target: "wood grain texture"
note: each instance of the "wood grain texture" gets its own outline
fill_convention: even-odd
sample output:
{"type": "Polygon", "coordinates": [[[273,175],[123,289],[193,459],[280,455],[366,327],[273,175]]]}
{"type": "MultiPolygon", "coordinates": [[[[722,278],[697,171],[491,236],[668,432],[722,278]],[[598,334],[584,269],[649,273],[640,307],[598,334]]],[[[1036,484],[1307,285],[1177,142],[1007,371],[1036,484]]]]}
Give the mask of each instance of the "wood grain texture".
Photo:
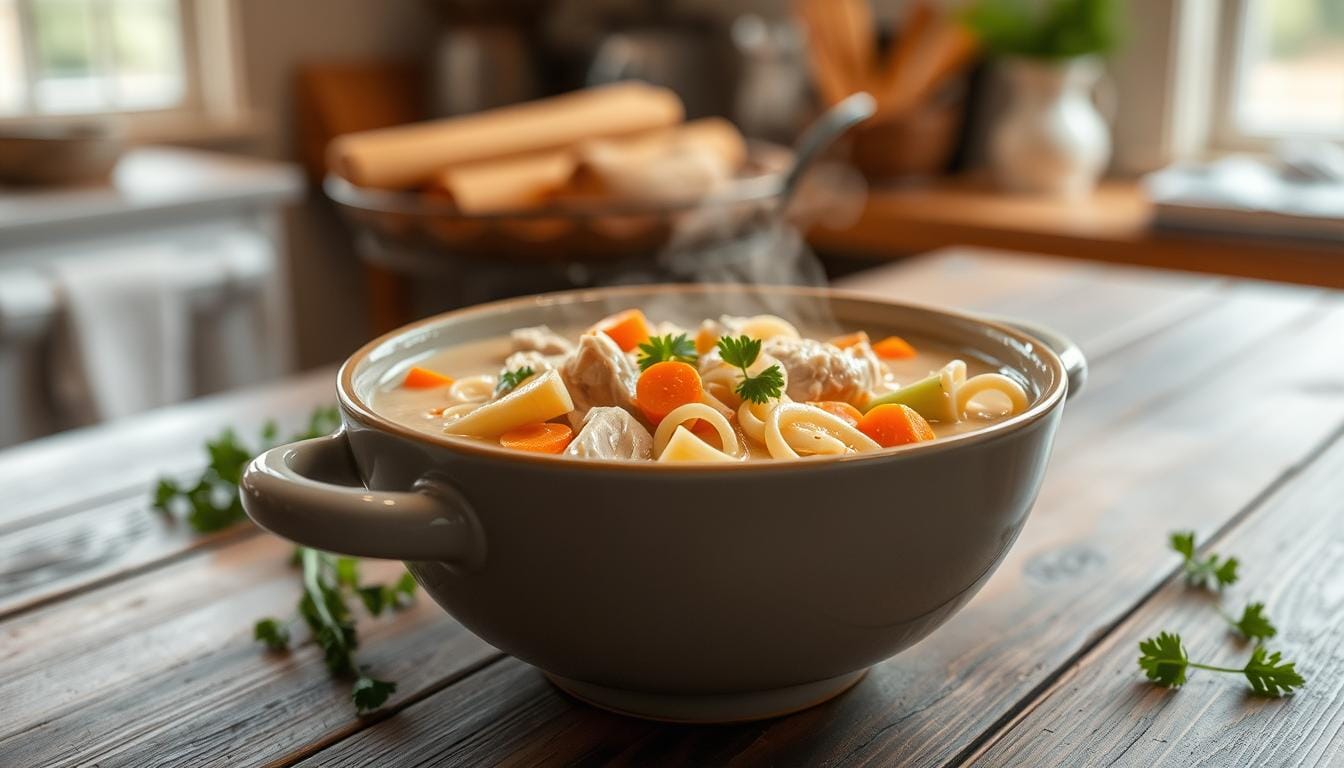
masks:
{"type": "MultiPolygon", "coordinates": [[[[1269,699],[1252,696],[1242,677],[1193,670],[1187,685],[1175,692],[1147,684],[1136,664],[1138,641],[1166,629],[1181,633],[1191,657],[1207,663],[1241,666],[1251,649],[1231,632],[1215,612],[1216,598],[1174,579],[1071,669],[1007,731],[998,735],[972,764],[979,766],[1070,766],[1088,763],[1118,766],[1299,766],[1338,765],[1344,762],[1344,660],[1338,642],[1344,631],[1344,594],[1338,587],[1344,563],[1344,440],[1337,439],[1331,449],[1236,526],[1210,543],[1215,552],[1241,557],[1243,578],[1221,601],[1235,615],[1247,600],[1264,601],[1280,633],[1267,644],[1295,661],[1309,683],[1291,698],[1269,699]]],[[[1155,534],[1148,547],[1159,549],[1162,543],[1155,534]]]]}
{"type": "Polygon", "coordinates": [[[1170,572],[1170,558],[1151,548],[1150,531],[1185,525],[1207,533],[1234,519],[1275,482],[1285,482],[1344,418],[1344,359],[1315,353],[1344,334],[1341,300],[1306,291],[990,254],[958,252],[858,277],[850,287],[1047,322],[1076,337],[1096,359],[1089,390],[1068,406],[1049,477],[1032,520],[1004,566],[979,597],[927,642],[877,667],[865,682],[836,702],[782,720],[722,728],[674,727],[607,715],[557,693],[527,664],[499,656],[426,601],[404,615],[363,625],[361,661],[402,686],[389,707],[375,719],[354,718],[345,684],[329,681],[316,647],[302,644],[288,659],[263,654],[248,634],[255,618],[291,610],[299,589],[284,544],[268,535],[240,532],[204,543],[135,516],[152,479],[165,470],[197,467],[200,440],[232,422],[245,434],[268,415],[299,415],[330,397],[331,372],[267,391],[0,453],[0,483],[19,481],[31,496],[0,512],[0,766],[98,765],[396,765],[581,763],[670,764],[943,764],[966,756],[1052,682],[1070,660],[1087,650],[1170,572]],[[87,459],[94,468],[84,490],[60,481],[87,459]],[[1284,424],[1254,443],[1243,440],[1269,422],[1284,424]]]}
{"type": "MultiPolygon", "coordinates": [[[[297,757],[365,726],[370,721],[356,717],[347,682],[331,680],[317,646],[309,643],[301,625],[295,625],[297,648],[288,655],[266,653],[250,636],[253,623],[264,616],[292,616],[300,589],[296,572],[288,563],[292,545],[262,533],[237,543],[32,612],[0,625],[0,766],[100,766],[252,765],[297,757]]],[[[359,661],[377,675],[399,683],[389,712],[494,659],[498,653],[441,613],[423,594],[413,608],[390,619],[362,621],[359,661]]],[[[364,572],[369,581],[389,580],[402,570],[397,562],[368,562],[364,572]]]]}
{"type": "Polygon", "coordinates": [[[516,764],[609,761],[620,764],[735,763],[749,765],[942,765],[958,762],[1053,679],[1060,665],[1086,650],[1171,573],[1171,562],[1161,547],[1163,532],[1176,526],[1212,531],[1241,515],[1266,489],[1290,477],[1344,421],[1344,357],[1317,354],[1344,334],[1344,303],[1337,298],[1314,301],[1275,292],[1240,296],[1233,293],[1206,325],[1183,324],[1150,341],[1126,346],[1098,366],[1099,387],[1069,406],[1058,450],[1032,519],[1003,566],[980,595],[926,642],[879,666],[851,692],[821,707],[767,723],[705,728],[636,723],[566,700],[510,659],[491,667],[500,688],[491,696],[480,696],[482,680],[470,679],[408,708],[398,722],[438,724],[432,731],[382,722],[321,753],[313,764],[360,765],[387,755],[391,744],[406,764],[516,764]],[[1260,334],[1278,331],[1282,341],[1268,345],[1260,334]]]}
{"type": "Polygon", "coordinates": [[[1344,248],[1337,243],[1260,237],[1183,233],[1152,228],[1152,206],[1136,181],[1114,180],[1103,182],[1091,198],[1080,201],[1062,201],[1039,197],[1003,194],[981,178],[938,180],[927,185],[870,189],[863,213],[855,223],[840,230],[817,226],[808,232],[808,241],[819,250],[885,259],[949,246],[982,246],[1118,263],[1344,288],[1344,248]]]}
{"type": "Polygon", "coordinates": [[[334,369],[323,369],[285,383],[195,401],[117,423],[69,433],[0,452],[0,488],[6,489],[6,505],[0,505],[0,618],[186,554],[251,534],[248,525],[213,536],[194,536],[184,525],[168,523],[152,511],[150,493],[157,478],[166,474],[188,479],[208,461],[202,442],[230,426],[246,443],[255,444],[262,423],[273,416],[282,424],[282,434],[300,429],[314,406],[334,404],[334,369]]]}

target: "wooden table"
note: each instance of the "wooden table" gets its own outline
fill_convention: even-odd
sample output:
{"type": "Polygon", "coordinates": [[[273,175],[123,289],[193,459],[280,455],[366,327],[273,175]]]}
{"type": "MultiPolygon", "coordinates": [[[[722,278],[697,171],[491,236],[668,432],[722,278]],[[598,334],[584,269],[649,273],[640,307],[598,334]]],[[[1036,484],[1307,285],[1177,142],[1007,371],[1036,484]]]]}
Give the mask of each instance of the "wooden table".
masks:
{"type": "MultiPolygon", "coordinates": [[[[154,477],[197,469],[202,438],[231,423],[247,435],[269,414],[285,415],[293,425],[312,405],[332,400],[332,373],[324,371],[277,386],[158,412],[126,423],[55,437],[0,454],[0,766],[367,765],[469,765],[563,763],[807,765],[1339,765],[1344,755],[1344,438],[1344,294],[999,254],[951,252],[858,276],[852,285],[873,292],[1031,318],[1072,334],[1092,357],[1092,377],[1085,392],[1069,403],[1047,480],[1027,528],[985,590],[928,640],[877,667],[859,686],[828,704],[779,720],[724,727],[668,726],[610,715],[568,699],[532,669],[477,640],[427,600],[393,619],[363,621],[360,660],[401,687],[385,709],[363,720],[353,715],[347,682],[332,682],[311,642],[285,657],[266,654],[249,637],[254,619],[291,610],[299,590],[286,543],[246,526],[203,539],[150,513],[147,494],[154,477]],[[1288,700],[1251,699],[1238,679],[1200,672],[1179,692],[1151,687],[1135,667],[1137,641],[1166,627],[1183,632],[1194,654],[1223,662],[1245,656],[1207,603],[1173,579],[1179,561],[1164,545],[1168,530],[1191,528],[1214,549],[1243,558],[1243,577],[1227,600],[1264,599],[1282,632],[1272,645],[1299,659],[1310,684],[1288,700]]],[[[394,574],[397,564],[382,562],[370,570],[394,574]]]]}
{"type": "Polygon", "coordinates": [[[1106,180],[1089,198],[1073,201],[1003,193],[982,177],[937,179],[925,184],[872,187],[857,220],[843,224],[819,224],[808,232],[808,239],[816,249],[835,254],[886,260],[897,254],[917,253],[947,246],[979,246],[1014,249],[1058,256],[1272,280],[1344,289],[1344,243],[1181,231],[1153,227],[1154,207],[1136,180],[1106,180]]]}

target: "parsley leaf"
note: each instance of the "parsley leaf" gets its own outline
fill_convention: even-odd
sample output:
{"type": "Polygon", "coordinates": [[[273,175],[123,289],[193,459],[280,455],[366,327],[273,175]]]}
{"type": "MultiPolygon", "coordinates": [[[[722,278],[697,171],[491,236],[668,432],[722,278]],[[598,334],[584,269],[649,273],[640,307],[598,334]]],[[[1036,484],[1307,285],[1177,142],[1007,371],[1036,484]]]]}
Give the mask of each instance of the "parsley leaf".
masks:
{"type": "Polygon", "coordinates": [[[1239,619],[1229,621],[1244,637],[1250,640],[1264,640],[1274,637],[1277,633],[1277,628],[1273,625],[1268,616],[1264,614],[1264,604],[1260,602],[1246,604],[1239,619]]]}
{"type": "Polygon", "coordinates": [[[1196,552],[1195,534],[1191,531],[1171,532],[1169,539],[1169,547],[1183,556],[1182,570],[1188,583],[1193,586],[1201,586],[1217,590],[1234,584],[1238,579],[1239,562],[1234,556],[1224,559],[1213,553],[1201,559],[1196,552]]]}
{"type": "Polygon", "coordinates": [[[670,334],[650,337],[648,341],[639,345],[640,354],[636,360],[641,371],[646,370],[653,365],[662,362],[674,361],[695,364],[698,359],[695,343],[684,333],[674,337],[670,334]]]}
{"type": "Polygon", "coordinates": [[[520,385],[535,373],[534,369],[530,366],[526,366],[512,371],[507,371],[500,375],[495,390],[495,396],[498,397],[508,393],[520,385]]]}
{"type": "Polygon", "coordinates": [[[395,692],[397,687],[395,682],[378,680],[361,674],[352,687],[352,697],[359,713],[363,714],[377,709],[382,706],[391,695],[395,692]]]}
{"type": "Polygon", "coordinates": [[[1187,681],[1186,671],[1189,664],[1188,658],[1179,635],[1163,632],[1156,637],[1144,640],[1139,643],[1140,655],[1138,662],[1149,680],[1166,687],[1178,687],[1187,681]]]}
{"type": "Polygon", "coordinates": [[[1292,692],[1306,683],[1305,679],[1296,671],[1294,662],[1283,662],[1279,652],[1268,652],[1264,646],[1258,645],[1253,649],[1251,657],[1242,671],[1256,694],[1266,696],[1279,696],[1292,692]]]}
{"type": "Polygon", "coordinates": [[[273,651],[287,650],[290,642],[290,635],[287,625],[274,618],[264,618],[254,624],[254,639],[264,644],[273,651]]]}
{"type": "Polygon", "coordinates": [[[751,375],[748,369],[756,362],[761,350],[761,341],[744,335],[735,338],[726,336],[720,338],[717,347],[723,360],[728,364],[738,368],[742,371],[743,378],[734,390],[742,399],[757,403],[764,403],[770,399],[780,397],[785,383],[782,371],[776,363],[755,376],[751,375]]]}
{"type": "MultiPolygon", "coordinates": [[[[370,614],[379,615],[389,608],[400,609],[413,602],[417,584],[407,571],[392,585],[362,584],[359,575],[359,561],[355,558],[337,556],[302,547],[296,547],[292,564],[303,569],[304,590],[298,605],[298,616],[306,623],[332,674],[343,676],[356,675],[354,651],[358,643],[355,624],[347,599],[356,595],[370,614]]],[[[168,516],[182,510],[185,521],[199,534],[225,529],[245,519],[237,485],[246,466],[256,452],[240,441],[232,429],[207,442],[208,466],[194,482],[186,483],[170,478],[161,478],[153,489],[152,506],[168,516]]],[[[352,689],[353,701],[361,713],[377,708],[395,691],[395,684],[359,674],[352,689]]],[[[254,623],[253,638],[275,652],[289,650],[292,640],[288,621],[267,617],[254,623]]],[[[335,406],[314,409],[305,430],[289,438],[294,441],[330,434],[340,425],[340,413],[335,406]]],[[[274,421],[266,421],[259,438],[264,449],[277,444],[278,427],[274,421]]],[[[530,369],[521,378],[532,375],[530,369]]]]}
{"type": "MultiPolygon", "coordinates": [[[[210,533],[227,528],[243,520],[245,516],[238,493],[237,485],[246,466],[257,453],[239,440],[234,432],[227,429],[217,437],[206,442],[208,462],[204,471],[192,482],[185,484],[171,478],[160,478],[154,488],[152,505],[157,510],[169,515],[180,511],[188,525],[197,533],[210,533]]],[[[334,406],[315,409],[310,417],[307,429],[290,439],[298,440],[329,434],[340,425],[339,411],[334,406]]],[[[278,429],[274,421],[267,421],[262,430],[261,439],[264,448],[274,446],[278,429]]]]}

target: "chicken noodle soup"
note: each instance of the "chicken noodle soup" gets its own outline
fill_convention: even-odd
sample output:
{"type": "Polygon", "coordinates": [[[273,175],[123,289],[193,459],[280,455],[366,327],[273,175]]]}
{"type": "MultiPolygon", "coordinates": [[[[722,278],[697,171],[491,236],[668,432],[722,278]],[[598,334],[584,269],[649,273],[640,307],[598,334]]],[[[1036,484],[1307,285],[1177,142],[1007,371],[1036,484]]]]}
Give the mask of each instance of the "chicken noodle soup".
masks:
{"type": "Polygon", "coordinates": [[[589,328],[561,332],[542,326],[515,329],[508,337],[457,345],[418,359],[374,394],[374,409],[393,420],[423,432],[491,443],[513,450],[606,460],[724,463],[866,453],[902,445],[926,442],[979,428],[1027,410],[1031,400],[1014,371],[995,370],[977,358],[965,359],[935,344],[893,336],[872,339],[863,331],[816,339],[804,334],[787,319],[772,315],[710,317],[692,329],[652,321],[636,308],[611,316],[589,328]]]}

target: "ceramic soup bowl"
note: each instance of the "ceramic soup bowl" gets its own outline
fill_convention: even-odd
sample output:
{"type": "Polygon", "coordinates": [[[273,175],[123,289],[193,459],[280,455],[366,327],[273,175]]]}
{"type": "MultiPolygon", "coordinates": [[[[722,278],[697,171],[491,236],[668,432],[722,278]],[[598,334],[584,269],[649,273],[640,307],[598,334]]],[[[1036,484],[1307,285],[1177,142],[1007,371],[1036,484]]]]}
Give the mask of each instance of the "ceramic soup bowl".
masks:
{"type": "Polygon", "coordinates": [[[404,560],[425,591],[462,624],[496,647],[542,669],[556,684],[582,699],[625,713],[677,721],[735,721],[778,715],[819,703],[851,687],[869,666],[909,647],[941,625],[986,582],[1020,533],[1040,486],[1067,392],[1081,383],[1086,368],[1078,349],[1051,334],[954,313],[822,289],[709,286],[654,286],[559,293],[484,305],[420,321],[368,344],[344,363],[336,385],[344,427],[336,434],[275,448],[253,461],[242,482],[244,507],[257,524],[301,544],[337,553],[404,560]],[[543,324],[572,330],[631,305],[691,328],[703,317],[773,311],[818,336],[857,329],[936,341],[997,368],[1014,371],[1031,398],[1028,410],[976,431],[865,455],[720,465],[610,462],[507,451],[489,444],[427,435],[390,421],[369,408],[371,394],[413,358],[446,346],[504,335],[513,328],[543,324]]]}

